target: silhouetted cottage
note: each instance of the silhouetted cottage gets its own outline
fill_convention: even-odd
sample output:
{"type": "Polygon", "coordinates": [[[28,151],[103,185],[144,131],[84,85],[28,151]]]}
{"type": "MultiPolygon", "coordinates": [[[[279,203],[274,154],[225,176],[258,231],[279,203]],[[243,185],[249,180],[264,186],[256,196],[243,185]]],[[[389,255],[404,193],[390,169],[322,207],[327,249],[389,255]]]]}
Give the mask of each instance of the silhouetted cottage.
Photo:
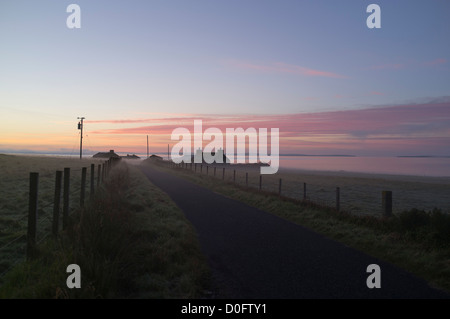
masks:
{"type": "Polygon", "coordinates": [[[113,151],[115,150],[111,150],[108,152],[100,152],[94,155],[93,154],[93,158],[102,158],[106,159],[115,158],[119,159],[122,158],[113,151]]]}
{"type": "Polygon", "coordinates": [[[205,159],[205,155],[209,155],[213,157],[215,160],[212,164],[230,164],[230,160],[228,159],[224,153],[223,149],[219,149],[217,152],[217,157],[215,152],[214,151],[209,154],[208,154],[204,152],[203,153],[201,149],[198,149],[195,154],[191,156],[191,163],[195,163],[195,158],[199,158],[203,159],[201,161],[202,163],[206,163],[205,159]],[[220,162],[220,158],[222,159],[220,162]]]}
{"type": "Polygon", "coordinates": [[[154,154],[152,155],[147,159],[154,160],[163,160],[163,158],[161,156],[155,155],[154,154]]]}
{"type": "Polygon", "coordinates": [[[140,159],[140,157],[134,154],[133,155],[127,154],[127,156],[122,156],[123,159],[140,159]]]}
{"type": "Polygon", "coordinates": [[[160,156],[155,155],[151,155],[151,156],[144,160],[144,163],[150,163],[154,162],[153,163],[161,161],[163,161],[163,158],[160,156]]]}

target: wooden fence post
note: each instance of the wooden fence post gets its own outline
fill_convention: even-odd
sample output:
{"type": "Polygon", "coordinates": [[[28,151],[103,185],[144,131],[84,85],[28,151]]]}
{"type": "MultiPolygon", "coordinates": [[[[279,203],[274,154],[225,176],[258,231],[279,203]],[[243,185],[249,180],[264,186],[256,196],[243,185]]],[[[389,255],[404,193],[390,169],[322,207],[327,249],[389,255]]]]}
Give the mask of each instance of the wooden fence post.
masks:
{"type": "Polygon", "coordinates": [[[246,172],[246,187],[248,187],[248,172],[246,172]]]}
{"type": "Polygon", "coordinates": [[[70,192],[70,168],[64,168],[64,180],[63,201],[63,230],[67,229],[68,223],[69,208],[70,192]]]}
{"type": "Polygon", "coordinates": [[[209,167],[207,164],[206,169],[206,175],[210,174],[209,173],[209,167]]]}
{"type": "Polygon", "coordinates": [[[85,192],[87,169],[88,168],[84,167],[82,169],[81,183],[80,196],[80,207],[84,207],[85,197],[85,192]]]}
{"type": "Polygon", "coordinates": [[[195,163],[194,166],[194,172],[197,172],[197,163],[195,163]]]}
{"type": "Polygon", "coordinates": [[[382,194],[382,201],[383,213],[384,217],[388,217],[392,216],[392,191],[383,191],[382,194]]]}
{"type": "Polygon", "coordinates": [[[226,179],[225,178],[225,167],[223,167],[222,180],[226,179]]]}
{"type": "Polygon", "coordinates": [[[306,184],[305,182],[303,186],[304,190],[303,188],[303,200],[306,201],[307,197],[307,193],[306,184]]]}
{"type": "Polygon", "coordinates": [[[52,229],[52,233],[54,237],[57,237],[58,232],[59,228],[59,220],[60,208],[61,194],[62,180],[62,176],[63,172],[61,171],[56,171],[55,187],[54,198],[53,212],[52,229]]]}
{"type": "Polygon", "coordinates": [[[106,175],[105,163],[103,163],[102,166],[102,183],[104,183],[106,175]]]}
{"type": "Polygon", "coordinates": [[[336,190],[336,209],[338,213],[340,210],[340,187],[337,187],[336,190]]]}
{"type": "Polygon", "coordinates": [[[27,240],[27,259],[29,260],[33,258],[35,254],[36,238],[37,233],[36,229],[37,225],[38,198],[39,173],[30,173],[29,184],[29,204],[28,217],[27,240]]]}
{"type": "Polygon", "coordinates": [[[259,184],[259,190],[262,190],[262,176],[260,173],[259,184]]]}
{"type": "Polygon", "coordinates": [[[280,177],[279,182],[279,190],[278,193],[280,197],[281,195],[282,184],[282,180],[280,177]]]}
{"type": "Polygon", "coordinates": [[[91,164],[91,168],[90,183],[90,197],[92,200],[94,193],[94,183],[95,175],[94,177],[95,173],[95,164],[91,164]]]}
{"type": "Polygon", "coordinates": [[[214,178],[216,175],[216,167],[214,167],[214,178]]]}

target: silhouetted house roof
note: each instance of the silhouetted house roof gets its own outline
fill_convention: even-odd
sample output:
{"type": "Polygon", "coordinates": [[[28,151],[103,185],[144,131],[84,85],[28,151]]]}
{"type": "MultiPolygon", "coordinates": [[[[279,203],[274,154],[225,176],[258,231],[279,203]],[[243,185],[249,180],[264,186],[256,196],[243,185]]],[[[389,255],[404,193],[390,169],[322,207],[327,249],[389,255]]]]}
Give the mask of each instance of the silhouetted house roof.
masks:
{"type": "Polygon", "coordinates": [[[115,153],[114,150],[110,150],[109,152],[100,152],[94,155],[93,154],[93,158],[108,158],[106,159],[113,158],[120,158],[120,156],[115,153]]]}
{"type": "Polygon", "coordinates": [[[154,155],[152,155],[143,161],[145,162],[143,163],[147,162],[149,163],[154,162],[163,161],[163,158],[160,156],[154,155]]]}
{"type": "Polygon", "coordinates": [[[140,157],[134,154],[133,155],[127,154],[127,156],[122,156],[123,159],[140,159],[140,157]]]}
{"type": "Polygon", "coordinates": [[[155,155],[154,154],[150,156],[149,159],[154,160],[163,160],[163,158],[161,156],[155,155]]]}
{"type": "Polygon", "coordinates": [[[202,163],[206,163],[205,158],[204,158],[206,154],[211,156],[215,159],[217,158],[217,162],[215,161],[212,163],[210,164],[230,164],[230,160],[228,159],[224,153],[223,149],[220,149],[217,151],[217,157],[216,154],[215,152],[210,152],[212,153],[208,154],[206,152],[202,152],[199,148],[196,152],[196,154],[191,156],[191,163],[195,163],[195,158],[201,156],[202,160],[202,163]],[[220,161],[220,158],[222,158],[222,161],[220,161]]]}

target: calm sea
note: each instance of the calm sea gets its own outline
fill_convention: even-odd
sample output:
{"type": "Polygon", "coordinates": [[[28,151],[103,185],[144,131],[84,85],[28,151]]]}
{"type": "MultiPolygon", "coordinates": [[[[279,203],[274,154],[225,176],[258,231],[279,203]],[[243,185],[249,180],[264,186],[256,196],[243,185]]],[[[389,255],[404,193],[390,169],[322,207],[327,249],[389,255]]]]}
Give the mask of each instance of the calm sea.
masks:
{"type": "Polygon", "coordinates": [[[450,177],[450,158],[432,157],[326,157],[304,156],[280,156],[280,168],[289,168],[310,170],[331,171],[339,171],[365,173],[387,174],[425,176],[450,177]]]}

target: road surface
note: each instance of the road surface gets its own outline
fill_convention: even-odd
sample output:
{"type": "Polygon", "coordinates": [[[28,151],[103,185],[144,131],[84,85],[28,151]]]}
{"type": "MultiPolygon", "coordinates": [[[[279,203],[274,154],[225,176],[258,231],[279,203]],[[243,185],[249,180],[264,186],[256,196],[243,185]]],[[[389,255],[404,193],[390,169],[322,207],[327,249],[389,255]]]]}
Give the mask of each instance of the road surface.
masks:
{"type": "Polygon", "coordinates": [[[426,282],[398,268],[327,238],[306,228],[240,202],[215,193],[182,178],[156,169],[150,166],[143,166],[142,169],[151,182],[168,194],[181,209],[197,231],[202,251],[207,257],[212,268],[214,292],[217,298],[294,299],[305,298],[429,298],[449,298],[449,295],[429,287],[426,282]],[[366,282],[369,275],[366,268],[372,264],[379,265],[381,270],[381,288],[369,289],[366,282]]]}

